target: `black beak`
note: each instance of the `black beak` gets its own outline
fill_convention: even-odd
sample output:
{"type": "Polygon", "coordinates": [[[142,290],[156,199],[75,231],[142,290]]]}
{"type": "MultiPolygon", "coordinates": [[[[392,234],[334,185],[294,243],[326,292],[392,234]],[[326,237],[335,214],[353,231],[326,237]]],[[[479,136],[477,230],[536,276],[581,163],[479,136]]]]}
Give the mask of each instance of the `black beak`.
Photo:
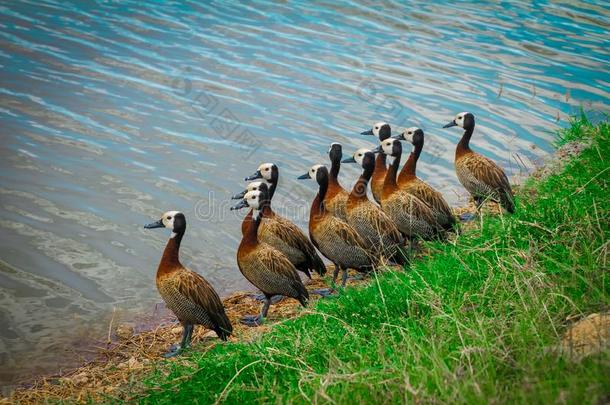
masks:
{"type": "Polygon", "coordinates": [[[255,173],[245,178],[245,181],[249,181],[259,179],[263,178],[262,177],[262,175],[259,169],[255,173]]]}
{"type": "Polygon", "coordinates": [[[144,226],[145,229],[152,229],[165,227],[161,220],[158,220],[158,221],[145,225],[144,226]]]}
{"type": "Polygon", "coordinates": [[[373,132],[373,131],[371,128],[370,130],[362,132],[361,131],[361,135],[374,135],[373,132]]]}
{"type": "Polygon", "coordinates": [[[383,153],[383,150],[381,145],[378,146],[374,149],[371,151],[374,153],[383,153]]]}
{"type": "Polygon", "coordinates": [[[455,126],[457,126],[457,124],[454,120],[449,123],[443,126],[443,128],[447,128],[455,126]]]}
{"type": "Polygon", "coordinates": [[[308,179],[310,178],[309,173],[306,173],[302,175],[297,178],[297,179],[301,180],[308,179]]]}
{"type": "Polygon", "coordinates": [[[355,161],[354,157],[349,157],[351,158],[347,158],[343,160],[342,159],[342,163],[356,163],[356,159],[355,161]]]}
{"type": "Polygon", "coordinates": [[[243,198],[247,192],[247,190],[245,190],[241,192],[232,196],[231,199],[235,200],[239,199],[243,199],[243,198]]]}
{"type": "Polygon", "coordinates": [[[246,201],[247,200],[242,199],[239,203],[229,209],[232,210],[238,210],[247,207],[248,205],[246,201]]]}

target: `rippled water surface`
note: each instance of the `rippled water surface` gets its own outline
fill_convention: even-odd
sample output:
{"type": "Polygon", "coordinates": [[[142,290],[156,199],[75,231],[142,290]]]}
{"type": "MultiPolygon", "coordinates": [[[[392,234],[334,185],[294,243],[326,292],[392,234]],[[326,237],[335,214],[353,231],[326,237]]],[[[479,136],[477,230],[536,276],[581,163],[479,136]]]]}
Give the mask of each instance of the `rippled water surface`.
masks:
{"type": "MultiPolygon", "coordinates": [[[[348,154],[357,147],[374,146],[373,140],[358,134],[382,119],[399,128],[418,124],[428,136],[419,174],[442,191],[455,206],[464,197],[452,169],[453,149],[460,131],[440,129],[457,112],[467,110],[477,115],[475,147],[500,163],[510,175],[522,174],[552,149],[553,131],[580,109],[607,112],[610,98],[609,47],[610,10],[605,2],[505,2],[485,5],[439,1],[399,3],[329,2],[325,4],[253,2],[247,4],[113,1],[84,2],[20,1],[0,4],[0,115],[1,119],[0,170],[0,378],[5,385],[29,374],[67,366],[65,350],[77,350],[84,341],[105,336],[113,307],[119,319],[128,320],[140,313],[151,313],[159,298],[153,278],[168,232],[143,230],[142,225],[158,218],[164,210],[181,209],[189,223],[182,253],[184,263],[206,276],[221,294],[251,288],[236,268],[240,216],[228,213],[228,197],[244,187],[243,177],[267,160],[280,166],[281,185],[275,206],[303,225],[306,209],[315,192],[314,184],[294,180],[312,164],[324,162],[329,142],[340,141],[348,154]]],[[[341,175],[344,186],[351,186],[358,170],[345,166],[341,175]]]]}

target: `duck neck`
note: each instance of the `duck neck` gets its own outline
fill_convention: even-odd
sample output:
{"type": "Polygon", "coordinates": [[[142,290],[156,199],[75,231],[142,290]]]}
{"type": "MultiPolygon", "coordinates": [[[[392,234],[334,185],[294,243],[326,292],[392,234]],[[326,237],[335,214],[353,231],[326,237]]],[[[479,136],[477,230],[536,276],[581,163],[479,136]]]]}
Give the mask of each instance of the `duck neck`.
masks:
{"type": "Polygon", "coordinates": [[[367,199],[367,187],[370,180],[374,172],[374,166],[369,167],[365,167],[361,175],[353,187],[351,194],[354,197],[358,199],[367,199]]]}
{"type": "Polygon", "coordinates": [[[179,259],[179,252],[181,241],[183,237],[185,230],[180,230],[182,231],[172,232],[172,235],[168,241],[164,250],[163,255],[159,267],[159,272],[162,272],[162,268],[163,269],[171,270],[177,267],[181,266],[179,259]]]}
{"type": "Polygon", "coordinates": [[[417,162],[420,156],[423,146],[421,143],[417,143],[414,147],[413,151],[410,153],[408,158],[399,175],[399,182],[404,179],[416,176],[416,168],[417,162]]]}
{"type": "Polygon", "coordinates": [[[470,151],[469,142],[474,130],[474,124],[472,127],[466,128],[458,144],[456,151],[456,155],[460,155],[462,154],[470,151]]]}
{"type": "MultiPolygon", "coordinates": [[[[242,243],[256,244],[257,240],[257,234],[260,223],[263,216],[263,210],[252,209],[248,214],[250,218],[249,219],[246,229],[243,236],[242,243]]],[[[244,221],[248,220],[247,217],[244,221]]]]}
{"type": "Polygon", "coordinates": [[[383,154],[384,153],[379,153],[376,158],[375,161],[375,169],[374,173],[376,177],[378,176],[382,176],[387,170],[387,155],[383,154]]]}
{"type": "Polygon", "coordinates": [[[401,159],[401,154],[392,157],[392,161],[390,165],[384,180],[384,190],[392,191],[396,189],[396,178],[401,159]]]}
{"type": "Polygon", "coordinates": [[[319,192],[314,202],[317,206],[312,205],[312,209],[316,208],[315,209],[315,213],[316,212],[321,214],[324,210],[324,201],[327,193],[329,182],[329,178],[326,176],[322,176],[319,179],[319,192]]]}
{"type": "Polygon", "coordinates": [[[271,199],[273,196],[277,187],[278,179],[279,178],[275,177],[270,180],[266,182],[269,184],[269,198],[271,199]]]}
{"type": "Polygon", "coordinates": [[[339,157],[333,157],[331,161],[331,168],[328,181],[334,185],[338,185],[338,177],[340,169],[340,166],[341,156],[337,156],[339,157]]]}

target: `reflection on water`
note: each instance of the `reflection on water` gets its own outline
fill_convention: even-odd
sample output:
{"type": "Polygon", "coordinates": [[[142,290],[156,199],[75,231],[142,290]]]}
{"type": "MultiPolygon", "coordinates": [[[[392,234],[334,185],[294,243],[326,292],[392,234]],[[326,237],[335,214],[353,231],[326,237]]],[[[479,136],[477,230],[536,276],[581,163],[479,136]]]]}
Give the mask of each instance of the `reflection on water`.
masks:
{"type": "MultiPolygon", "coordinates": [[[[551,148],[552,132],[582,106],[587,110],[608,111],[610,76],[607,67],[610,12],[603,2],[552,2],[453,5],[443,2],[387,3],[384,9],[367,2],[314,5],[304,2],[285,5],[260,0],[247,5],[154,2],[60,2],[49,0],[9,2],[1,5],[0,60],[1,72],[0,249],[0,377],[5,385],[26,374],[56,368],[61,354],[88,338],[104,336],[112,310],[117,307],[125,319],[152,308],[160,300],[154,286],[154,274],[167,233],[146,231],[141,226],[170,209],[184,210],[189,224],[182,254],[183,262],[206,276],[221,293],[250,287],[234,265],[241,214],[227,212],[229,196],[243,188],[243,178],[264,161],[275,161],[281,168],[281,187],[275,206],[284,208],[303,225],[314,185],[298,183],[294,178],[313,163],[323,161],[330,141],[342,142],[347,153],[373,142],[357,134],[382,119],[400,128],[417,124],[426,130],[427,138],[420,174],[456,205],[462,192],[452,169],[453,148],[459,132],[439,129],[458,111],[469,110],[478,117],[474,146],[499,162],[513,175],[528,169],[551,148]]],[[[342,169],[343,184],[350,186],[357,173],[355,166],[342,169]]]]}

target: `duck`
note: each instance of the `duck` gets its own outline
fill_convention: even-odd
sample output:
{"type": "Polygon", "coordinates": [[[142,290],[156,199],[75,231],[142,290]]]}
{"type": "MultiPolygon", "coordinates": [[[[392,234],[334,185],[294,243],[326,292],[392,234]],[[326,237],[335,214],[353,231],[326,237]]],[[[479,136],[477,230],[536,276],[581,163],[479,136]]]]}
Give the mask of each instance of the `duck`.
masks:
{"type": "MultiPolygon", "coordinates": [[[[311,279],[311,271],[315,271],[320,275],[326,274],[326,266],[316,251],[315,247],[299,227],[289,220],[275,213],[270,203],[265,206],[266,213],[258,230],[260,240],[273,246],[285,255],[297,269],[311,279]]],[[[260,165],[255,174],[251,175],[247,179],[263,179],[248,184],[247,189],[233,196],[233,200],[243,198],[247,192],[259,190],[263,183],[268,187],[270,202],[276,189],[279,177],[278,167],[272,163],[265,163],[260,165]]],[[[253,215],[251,209],[242,222],[242,237],[244,234],[253,215]]]]}
{"type": "Polygon", "coordinates": [[[311,205],[309,223],[309,232],[311,240],[320,252],[334,264],[335,268],[332,281],[334,287],[339,272],[342,271],[342,281],[341,286],[345,287],[349,267],[365,274],[374,268],[374,252],[367,248],[365,242],[358,232],[343,219],[333,214],[327,207],[327,202],[330,198],[329,191],[332,176],[325,165],[314,165],[304,174],[297,179],[313,179],[319,184],[319,191],[311,205]]]}
{"type": "Polygon", "coordinates": [[[346,207],[347,223],[353,227],[364,240],[367,246],[374,250],[378,260],[389,259],[403,265],[407,261],[401,248],[404,244],[405,240],[391,219],[377,205],[370,201],[367,195],[367,187],[375,169],[375,156],[373,152],[365,148],[356,150],[352,157],[344,159],[341,163],[357,163],[363,168],[362,173],[353,187],[348,198],[346,207]]]}
{"type": "MultiPolygon", "coordinates": [[[[383,188],[384,179],[388,169],[387,170],[386,156],[382,154],[378,154],[375,160],[375,168],[371,182],[371,190],[375,201],[379,204],[381,203],[381,196],[383,188]]],[[[370,130],[361,132],[361,135],[373,135],[377,137],[380,142],[391,137],[391,126],[385,122],[376,122],[370,130]]]]}
{"type": "Polygon", "coordinates": [[[388,172],[385,177],[381,203],[381,208],[396,225],[400,232],[404,235],[410,238],[421,237],[419,238],[429,239],[433,237],[438,233],[439,225],[436,221],[430,207],[424,202],[417,197],[403,190],[399,189],[396,179],[402,153],[402,145],[400,140],[391,138],[383,141],[374,152],[386,155],[390,157],[391,161],[388,172]]]}
{"type": "Polygon", "coordinates": [[[195,325],[201,325],[214,331],[220,339],[225,341],[232,333],[233,329],[218,294],[207,280],[199,274],[188,269],[182,265],[179,259],[179,251],[181,242],[186,230],[186,217],[181,211],[167,211],[158,221],[145,225],[144,229],[166,228],[171,230],[171,235],[167,243],[157,270],[156,279],[157,288],[166,305],[175,315],[183,327],[182,339],[179,345],[173,345],[164,356],[169,357],[175,356],[190,346],[191,338],[195,325]]]}
{"type": "Polygon", "coordinates": [[[247,207],[252,208],[252,220],[248,222],[246,231],[242,238],[237,251],[237,261],[239,269],[246,279],[256,287],[261,290],[265,297],[263,305],[259,315],[248,315],[242,318],[241,322],[249,326],[257,326],[262,324],[267,316],[272,297],[278,295],[294,298],[304,307],[308,304],[309,294],[298,274],[296,268],[284,254],[271,245],[261,240],[258,236],[258,230],[264,217],[268,212],[269,200],[269,189],[266,184],[262,183],[258,190],[246,193],[243,199],[230,209],[235,210],[247,207]]]}
{"type": "Polygon", "coordinates": [[[326,194],[324,203],[325,209],[333,215],[345,221],[346,219],[346,205],[349,194],[341,185],[338,180],[342,156],[342,145],[339,143],[333,142],[330,146],[328,153],[331,163],[331,168],[328,178],[326,194]]]}
{"type": "Polygon", "coordinates": [[[398,176],[396,181],[399,188],[417,197],[430,206],[432,210],[436,222],[441,225],[444,229],[448,230],[452,229],[456,221],[451,209],[449,205],[440,193],[421,179],[417,177],[416,171],[417,163],[422,151],[424,143],[424,134],[423,130],[417,127],[410,127],[398,135],[395,139],[404,140],[410,142],[414,147],[398,176]]]}
{"type": "Polygon", "coordinates": [[[514,197],[509,180],[504,172],[498,165],[488,158],[472,150],[469,145],[475,126],[475,116],[469,112],[462,112],[455,115],[454,119],[442,128],[447,128],[455,126],[462,128],[464,132],[456,148],[455,157],[455,171],[460,182],[472,196],[475,201],[478,211],[486,200],[491,200],[500,204],[508,213],[514,213],[515,209],[514,197]]]}

